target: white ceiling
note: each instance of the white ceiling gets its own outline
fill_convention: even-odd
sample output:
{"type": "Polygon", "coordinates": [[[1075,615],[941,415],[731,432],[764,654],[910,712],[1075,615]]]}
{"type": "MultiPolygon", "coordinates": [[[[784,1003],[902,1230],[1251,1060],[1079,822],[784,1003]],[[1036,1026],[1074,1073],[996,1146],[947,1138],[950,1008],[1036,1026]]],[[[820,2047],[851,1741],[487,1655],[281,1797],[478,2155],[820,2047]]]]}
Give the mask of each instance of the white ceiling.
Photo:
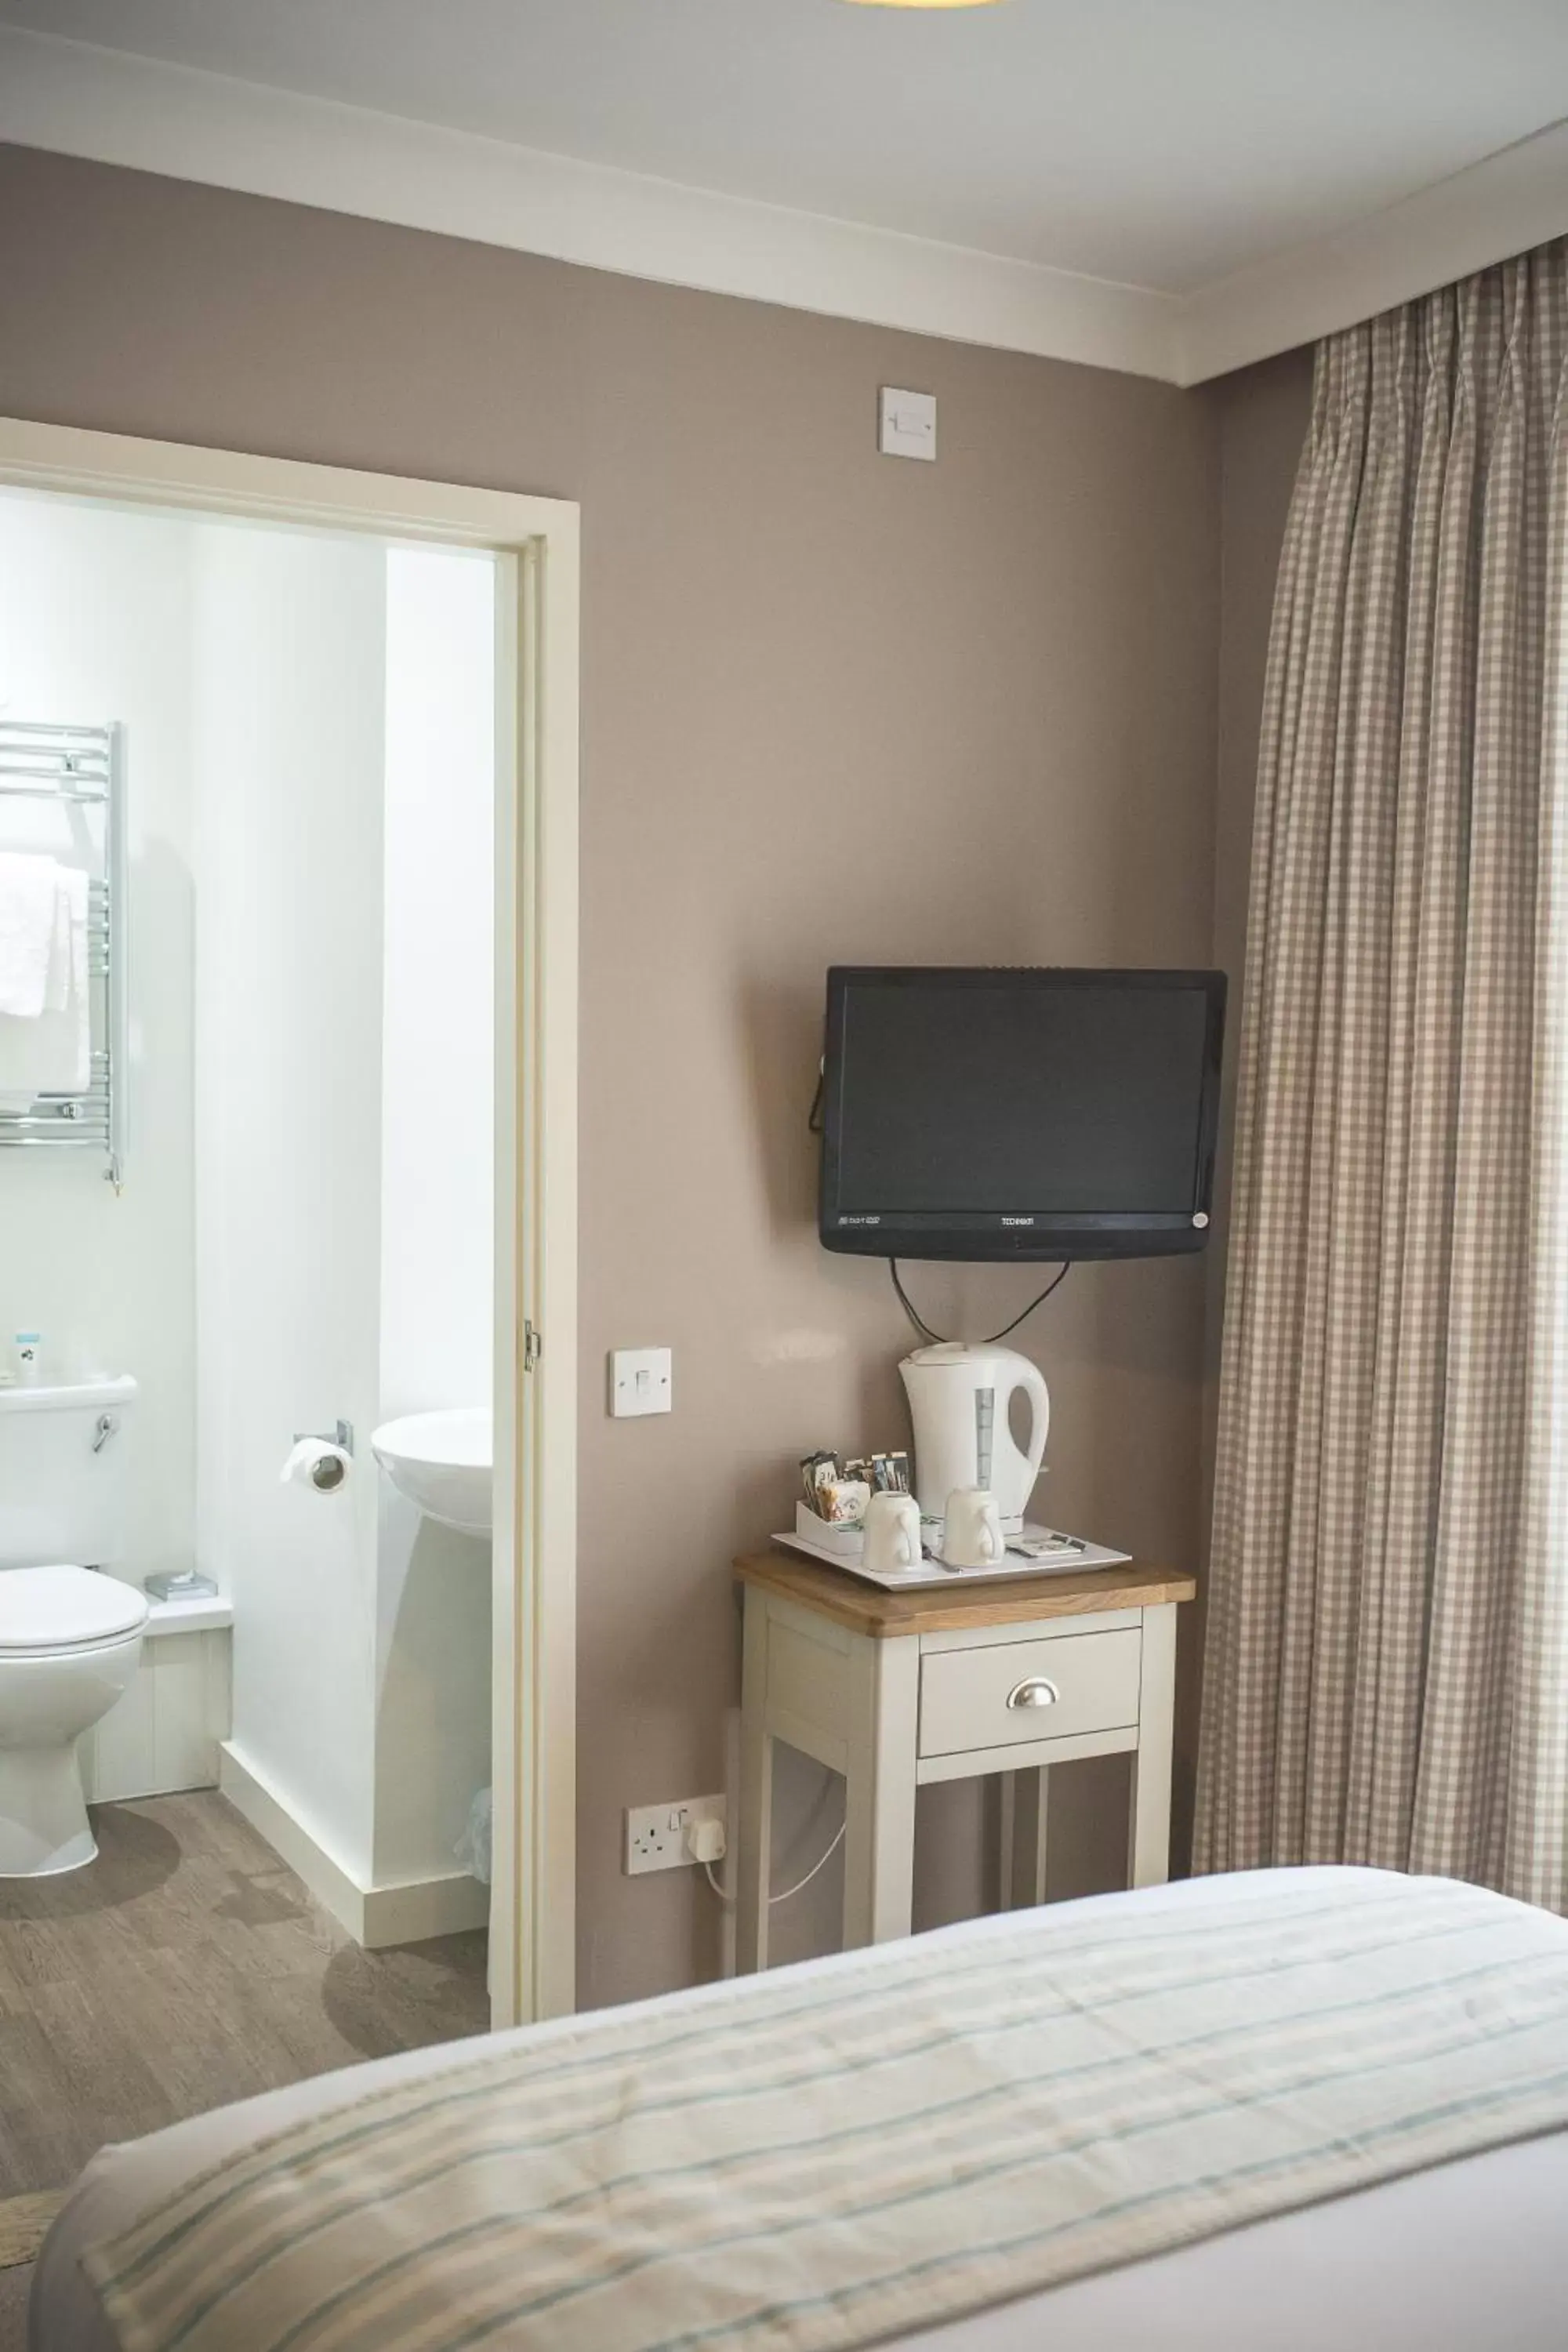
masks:
{"type": "Polygon", "coordinates": [[[1183,299],[1331,242],[1568,116],[1568,0],[1026,0],[950,13],[846,6],[834,0],[0,0],[0,22],[355,108],[705,191],[965,249],[971,254],[1183,299]]]}

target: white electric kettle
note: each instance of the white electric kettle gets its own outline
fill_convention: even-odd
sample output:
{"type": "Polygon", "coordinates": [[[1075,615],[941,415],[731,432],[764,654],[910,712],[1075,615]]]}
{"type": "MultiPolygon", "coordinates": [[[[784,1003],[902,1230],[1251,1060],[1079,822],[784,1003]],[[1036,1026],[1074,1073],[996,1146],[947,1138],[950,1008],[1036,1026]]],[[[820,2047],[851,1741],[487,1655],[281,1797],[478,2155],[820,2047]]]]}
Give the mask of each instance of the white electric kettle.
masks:
{"type": "Polygon", "coordinates": [[[1034,1362],[1016,1351],[949,1341],[920,1349],[901,1361],[900,1369],[910,1401],[913,1432],[915,1493],[923,1515],[940,1518],[954,1489],[984,1488],[994,1496],[1005,1531],[1017,1533],[1043,1459],[1050,1415],[1047,1383],[1034,1362]],[[1032,1410],[1028,1450],[1021,1452],[1011,1433],[1009,1410],[1012,1397],[1020,1388],[1027,1393],[1032,1410]]]}

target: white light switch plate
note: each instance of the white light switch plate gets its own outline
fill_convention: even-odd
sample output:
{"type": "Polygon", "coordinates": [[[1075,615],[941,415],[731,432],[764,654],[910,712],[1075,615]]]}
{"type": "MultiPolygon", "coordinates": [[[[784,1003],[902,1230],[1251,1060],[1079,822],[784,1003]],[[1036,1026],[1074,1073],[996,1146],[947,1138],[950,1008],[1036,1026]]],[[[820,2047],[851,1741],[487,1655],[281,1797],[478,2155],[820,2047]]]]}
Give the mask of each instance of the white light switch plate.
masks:
{"type": "Polygon", "coordinates": [[[609,1410],[614,1418],[668,1412],[671,1410],[672,1357],[670,1349],[616,1349],[610,1357],[609,1410]]]}
{"type": "Polygon", "coordinates": [[[931,394],[883,386],[880,393],[879,450],[885,455],[934,461],[936,457],[936,397],[931,394]]]}
{"type": "Polygon", "coordinates": [[[720,1795],[626,1810],[624,1866],[626,1874],[639,1874],[694,1862],[686,1843],[687,1825],[699,1821],[714,1820],[723,1826],[726,1816],[725,1797],[720,1795]]]}

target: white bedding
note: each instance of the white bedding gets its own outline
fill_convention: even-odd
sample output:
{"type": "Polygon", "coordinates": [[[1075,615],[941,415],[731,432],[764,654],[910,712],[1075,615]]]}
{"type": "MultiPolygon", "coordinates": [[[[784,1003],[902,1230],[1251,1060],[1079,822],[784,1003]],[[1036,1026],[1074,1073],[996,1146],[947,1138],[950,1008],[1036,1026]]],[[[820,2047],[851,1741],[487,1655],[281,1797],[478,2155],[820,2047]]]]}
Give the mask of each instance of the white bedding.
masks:
{"type": "MultiPolygon", "coordinates": [[[[1449,2352],[1483,2344],[1500,2352],[1542,2352],[1568,2339],[1563,2315],[1568,2305],[1568,2133],[1557,2133],[1474,2157],[1023,2299],[902,2343],[921,2352],[1017,2352],[1047,2343],[1057,2352],[1449,2352]]],[[[78,2263],[83,2248],[118,2233],[198,2171],[303,2118],[362,2098],[373,2085],[443,2071],[497,2046],[487,2041],[457,2048],[448,2044],[289,2088],[99,2156],[51,2234],[39,2265],[33,2313],[33,2352],[115,2352],[78,2263]]],[[[1225,1901],[1225,1882],[1205,1881],[1104,1899],[1121,1916],[1225,1901]]],[[[671,2012],[700,2003],[746,1999],[745,1984],[668,1997],[651,2008],[671,2012]]],[[[815,1963],[812,1973],[855,1968],[864,1955],[815,1963]]],[[[962,1935],[1000,1933],[1006,1922],[980,1922],[962,1935]]],[[[569,2024],[531,2030],[535,2040],[571,2029],[569,2024]]]]}

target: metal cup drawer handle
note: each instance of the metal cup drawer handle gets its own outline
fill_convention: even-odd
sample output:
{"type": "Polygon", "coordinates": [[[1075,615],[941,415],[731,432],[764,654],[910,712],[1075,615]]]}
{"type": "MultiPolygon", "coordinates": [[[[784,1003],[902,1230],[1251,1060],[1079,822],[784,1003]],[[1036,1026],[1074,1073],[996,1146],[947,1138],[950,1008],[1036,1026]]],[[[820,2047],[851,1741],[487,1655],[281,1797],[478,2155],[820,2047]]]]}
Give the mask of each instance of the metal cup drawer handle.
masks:
{"type": "Polygon", "coordinates": [[[1040,1708],[1056,1704],[1060,1696],[1056,1685],[1043,1676],[1032,1676],[1020,1681],[1008,1695],[1005,1704],[1009,1709],[1040,1708]]]}

